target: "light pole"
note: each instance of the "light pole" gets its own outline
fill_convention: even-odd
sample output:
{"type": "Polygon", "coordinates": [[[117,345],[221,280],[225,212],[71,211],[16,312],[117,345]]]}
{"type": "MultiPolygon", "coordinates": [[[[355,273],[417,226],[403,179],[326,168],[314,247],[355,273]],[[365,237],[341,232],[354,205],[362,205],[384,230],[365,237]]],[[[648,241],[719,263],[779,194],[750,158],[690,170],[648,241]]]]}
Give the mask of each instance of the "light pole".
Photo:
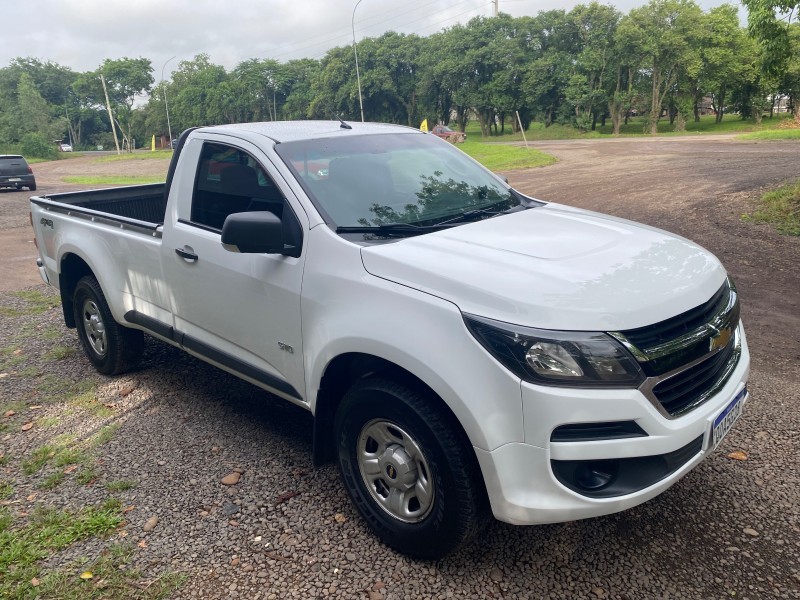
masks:
{"type": "Polygon", "coordinates": [[[168,125],[169,143],[171,150],[172,148],[172,140],[171,127],[169,115],[168,106],[166,87],[164,84],[164,70],[167,64],[172,60],[176,58],[176,56],[173,56],[165,62],[162,67],[161,76],[161,80],[164,98],[165,104],[166,116],[168,125]]]}
{"type": "Polygon", "coordinates": [[[352,16],[351,20],[351,24],[353,36],[353,44],[354,50],[357,76],[359,99],[360,110],[361,116],[361,121],[364,122],[364,116],[360,77],[356,40],[354,26],[354,20],[356,9],[363,0],[358,0],[354,7],[352,16]]]}

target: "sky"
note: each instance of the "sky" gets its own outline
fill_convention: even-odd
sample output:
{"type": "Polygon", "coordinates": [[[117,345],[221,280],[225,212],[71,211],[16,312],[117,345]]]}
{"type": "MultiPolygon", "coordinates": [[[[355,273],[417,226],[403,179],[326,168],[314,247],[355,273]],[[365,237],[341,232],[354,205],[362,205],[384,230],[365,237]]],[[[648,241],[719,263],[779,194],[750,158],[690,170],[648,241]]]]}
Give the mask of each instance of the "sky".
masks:
{"type": "MultiPolygon", "coordinates": [[[[235,0],[51,0],[0,0],[5,25],[0,34],[0,67],[7,66],[14,57],[32,57],[57,63],[79,72],[95,70],[105,58],[142,57],[151,59],[156,82],[169,77],[181,61],[190,59],[200,53],[207,53],[212,61],[230,70],[243,60],[272,58],[282,62],[299,58],[321,58],[329,48],[353,43],[353,13],[356,39],[378,36],[389,30],[426,36],[479,15],[492,16],[492,0],[235,0]]],[[[576,0],[498,0],[500,11],[516,16],[534,15],[543,10],[568,9],[580,3],[576,0]]],[[[645,0],[618,0],[611,3],[624,14],[645,0]]],[[[696,0],[705,11],[725,0],[696,0]]],[[[740,18],[747,12],[740,6],[740,18]]]]}

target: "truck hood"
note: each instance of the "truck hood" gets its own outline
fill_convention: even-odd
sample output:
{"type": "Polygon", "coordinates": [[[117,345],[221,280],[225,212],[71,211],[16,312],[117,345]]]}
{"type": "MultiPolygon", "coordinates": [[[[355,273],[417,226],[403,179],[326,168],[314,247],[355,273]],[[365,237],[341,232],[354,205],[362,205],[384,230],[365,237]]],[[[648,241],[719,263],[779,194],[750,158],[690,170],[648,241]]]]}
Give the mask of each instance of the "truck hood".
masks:
{"type": "Polygon", "coordinates": [[[565,330],[614,331],[635,328],[658,322],[706,302],[719,288],[727,275],[715,256],[690,241],[656,229],[625,220],[555,204],[542,206],[388,244],[362,248],[363,265],[370,274],[437,296],[456,304],[463,312],[525,326],[565,330]]]}

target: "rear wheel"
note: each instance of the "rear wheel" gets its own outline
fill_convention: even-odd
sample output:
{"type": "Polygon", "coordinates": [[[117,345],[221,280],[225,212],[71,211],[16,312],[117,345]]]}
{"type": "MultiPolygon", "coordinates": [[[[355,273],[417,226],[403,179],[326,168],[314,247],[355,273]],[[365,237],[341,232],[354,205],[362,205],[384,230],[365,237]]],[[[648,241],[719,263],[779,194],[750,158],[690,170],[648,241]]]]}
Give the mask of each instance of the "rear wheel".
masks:
{"type": "Polygon", "coordinates": [[[373,378],[357,382],[346,394],[337,412],[334,429],[338,447],[338,465],[343,482],[357,509],[375,533],[388,545],[403,553],[426,559],[438,559],[450,553],[480,530],[487,520],[487,502],[473,450],[452,417],[439,408],[429,395],[397,381],[373,378]]]}
{"type": "Polygon", "coordinates": [[[75,322],[81,343],[86,355],[99,372],[110,375],[119,374],[136,367],[143,353],[144,341],[142,332],[121,326],[115,321],[97,280],[92,276],[85,276],[76,285],[73,300],[75,322]]]}
{"type": "Polygon", "coordinates": [[[35,191],[36,189],[36,184],[28,185],[29,191],[35,191]]]}

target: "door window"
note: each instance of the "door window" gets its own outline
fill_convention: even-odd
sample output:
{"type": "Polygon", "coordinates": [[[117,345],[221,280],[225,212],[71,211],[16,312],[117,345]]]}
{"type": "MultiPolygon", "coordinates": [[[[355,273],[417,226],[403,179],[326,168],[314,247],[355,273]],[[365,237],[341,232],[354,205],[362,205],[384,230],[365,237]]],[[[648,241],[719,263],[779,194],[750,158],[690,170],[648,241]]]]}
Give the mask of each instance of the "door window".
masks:
{"type": "Polygon", "coordinates": [[[227,216],[234,213],[254,211],[269,211],[281,218],[284,204],[283,195],[258,162],[249,154],[238,148],[216,143],[205,143],[200,158],[192,200],[191,219],[193,223],[220,231],[227,216]]]}

